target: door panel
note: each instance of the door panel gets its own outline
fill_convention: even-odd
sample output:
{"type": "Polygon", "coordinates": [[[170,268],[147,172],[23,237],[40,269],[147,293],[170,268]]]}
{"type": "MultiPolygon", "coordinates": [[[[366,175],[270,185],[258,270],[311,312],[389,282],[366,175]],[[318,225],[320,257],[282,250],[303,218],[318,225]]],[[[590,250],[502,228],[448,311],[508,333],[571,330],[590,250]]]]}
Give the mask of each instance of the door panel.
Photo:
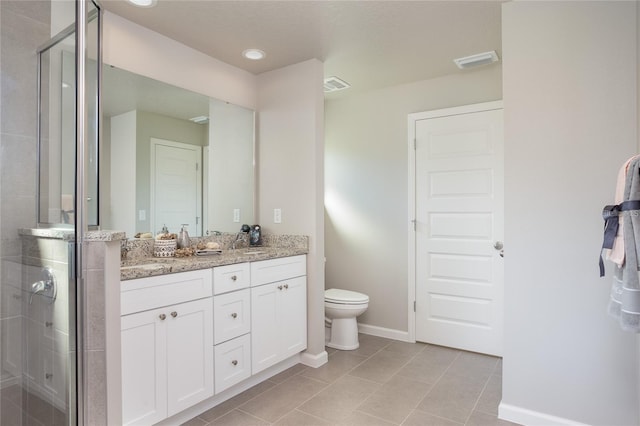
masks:
{"type": "Polygon", "coordinates": [[[415,172],[416,244],[415,248],[416,304],[416,340],[501,356],[502,348],[502,324],[503,260],[494,246],[495,240],[502,240],[503,218],[503,159],[502,108],[461,113],[442,112],[415,119],[415,172]]]}

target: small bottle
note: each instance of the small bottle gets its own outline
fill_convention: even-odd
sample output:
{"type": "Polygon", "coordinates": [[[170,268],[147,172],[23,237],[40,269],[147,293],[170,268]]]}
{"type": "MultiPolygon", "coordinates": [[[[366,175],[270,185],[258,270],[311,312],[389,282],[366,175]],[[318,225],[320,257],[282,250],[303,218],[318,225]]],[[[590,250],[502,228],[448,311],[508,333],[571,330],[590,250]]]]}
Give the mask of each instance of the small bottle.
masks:
{"type": "Polygon", "coordinates": [[[187,230],[184,228],[188,226],[188,224],[182,224],[182,228],[179,234],[177,241],[177,247],[180,248],[188,248],[191,244],[189,236],[187,230]]]}

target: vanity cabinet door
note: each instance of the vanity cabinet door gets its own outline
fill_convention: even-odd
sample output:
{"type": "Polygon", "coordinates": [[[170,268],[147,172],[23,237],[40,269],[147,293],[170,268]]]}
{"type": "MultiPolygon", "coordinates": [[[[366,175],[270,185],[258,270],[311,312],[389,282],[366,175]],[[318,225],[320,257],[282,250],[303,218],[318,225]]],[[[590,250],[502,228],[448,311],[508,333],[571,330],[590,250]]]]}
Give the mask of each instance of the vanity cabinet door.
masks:
{"type": "Polygon", "coordinates": [[[214,392],[213,351],[213,305],[211,297],[173,306],[165,309],[167,317],[165,323],[166,327],[167,383],[168,416],[175,414],[209,397],[213,396],[214,392]]]}
{"type": "Polygon", "coordinates": [[[121,317],[122,373],[122,412],[124,425],[145,424],[153,424],[167,417],[167,400],[166,395],[167,389],[166,350],[166,336],[164,324],[161,316],[166,309],[157,309],[121,317]]]}
{"type": "Polygon", "coordinates": [[[283,288],[280,295],[280,305],[278,309],[279,317],[279,335],[281,339],[281,358],[285,359],[306,349],[307,345],[307,320],[306,309],[307,305],[306,294],[306,277],[299,277],[282,282],[283,288]]]}
{"type": "Polygon", "coordinates": [[[252,374],[259,372],[293,355],[306,349],[306,277],[304,276],[251,288],[252,326],[251,332],[252,342],[252,374]]]}
{"type": "Polygon", "coordinates": [[[251,288],[251,330],[252,364],[252,374],[255,374],[278,362],[279,348],[278,307],[278,298],[280,291],[277,287],[277,283],[275,283],[251,288]]]}
{"type": "Polygon", "coordinates": [[[213,395],[213,303],[212,297],[127,315],[121,317],[122,387],[123,423],[127,425],[144,425],[156,423],[213,395]]]}

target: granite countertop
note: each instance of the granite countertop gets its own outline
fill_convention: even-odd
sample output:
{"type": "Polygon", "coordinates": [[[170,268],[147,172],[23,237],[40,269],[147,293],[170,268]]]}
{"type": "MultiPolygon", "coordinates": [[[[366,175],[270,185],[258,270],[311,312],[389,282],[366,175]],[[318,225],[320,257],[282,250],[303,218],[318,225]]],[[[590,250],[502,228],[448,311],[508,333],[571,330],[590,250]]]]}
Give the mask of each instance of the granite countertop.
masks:
{"type": "Polygon", "coordinates": [[[180,272],[204,269],[220,266],[299,255],[308,253],[308,248],[304,247],[252,247],[246,248],[224,250],[219,254],[203,256],[175,257],[164,258],[154,257],[139,258],[121,261],[121,281],[180,272]]]}

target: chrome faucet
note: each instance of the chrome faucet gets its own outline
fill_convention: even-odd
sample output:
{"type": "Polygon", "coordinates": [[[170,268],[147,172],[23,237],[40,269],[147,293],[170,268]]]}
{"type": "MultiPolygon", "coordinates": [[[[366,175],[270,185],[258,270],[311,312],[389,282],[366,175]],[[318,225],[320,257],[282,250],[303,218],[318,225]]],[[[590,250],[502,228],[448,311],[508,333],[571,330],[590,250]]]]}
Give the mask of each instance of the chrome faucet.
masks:
{"type": "Polygon", "coordinates": [[[236,234],[236,238],[235,239],[232,243],[231,248],[235,250],[237,248],[236,245],[238,242],[239,241],[246,243],[245,239],[246,233],[241,231],[236,234]]]}
{"type": "Polygon", "coordinates": [[[237,233],[235,239],[232,243],[231,247],[232,249],[236,249],[236,245],[238,241],[242,241],[246,244],[247,243],[246,239],[245,239],[248,234],[250,230],[250,228],[248,225],[244,224],[241,228],[240,232],[237,233]]]}

